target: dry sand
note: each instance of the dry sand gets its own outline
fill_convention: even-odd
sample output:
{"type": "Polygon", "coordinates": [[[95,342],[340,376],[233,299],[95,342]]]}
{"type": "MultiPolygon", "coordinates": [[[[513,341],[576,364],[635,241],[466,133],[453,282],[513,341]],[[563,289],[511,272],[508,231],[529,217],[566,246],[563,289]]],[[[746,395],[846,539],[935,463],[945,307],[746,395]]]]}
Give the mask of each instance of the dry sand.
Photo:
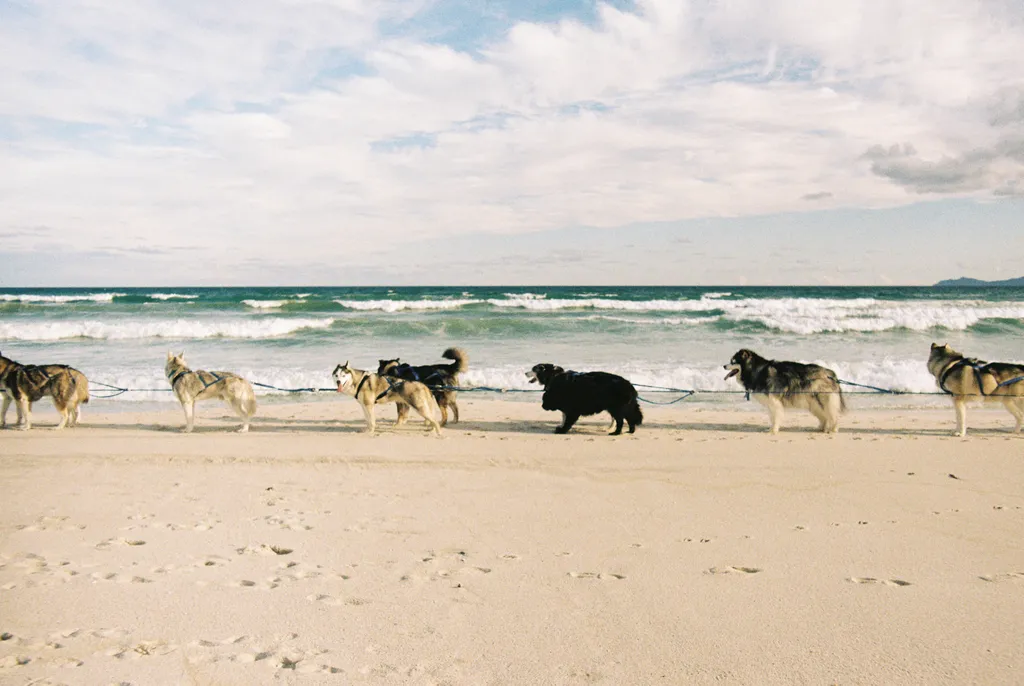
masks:
{"type": "Polygon", "coordinates": [[[653,684],[1014,684],[1024,680],[1024,439],[1007,433],[1013,420],[1002,409],[972,410],[969,439],[952,438],[953,410],[852,411],[835,438],[812,433],[813,418],[792,414],[782,434],[766,436],[767,414],[749,404],[720,409],[644,407],[648,420],[636,436],[605,437],[605,420],[584,421],[569,437],[549,434],[558,417],[533,403],[462,399],[464,421],[432,439],[417,424],[394,429],[392,407],[380,408],[382,436],[365,436],[356,402],[342,397],[335,402],[264,405],[249,435],[225,433],[234,423],[219,405],[200,405],[195,435],[180,435],[181,411],[96,413],[112,406],[93,401],[79,429],[52,432],[55,414],[37,413],[37,431],[0,431],[0,633],[0,684],[653,684]]]}

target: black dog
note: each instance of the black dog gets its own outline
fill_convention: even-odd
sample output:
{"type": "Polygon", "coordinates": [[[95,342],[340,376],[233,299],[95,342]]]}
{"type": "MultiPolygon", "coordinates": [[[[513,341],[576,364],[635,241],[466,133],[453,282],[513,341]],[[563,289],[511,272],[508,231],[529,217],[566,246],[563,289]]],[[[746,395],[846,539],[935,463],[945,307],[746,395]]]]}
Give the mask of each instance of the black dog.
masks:
{"type": "MultiPolygon", "coordinates": [[[[379,359],[378,375],[386,375],[406,380],[419,381],[430,387],[442,413],[441,426],[446,425],[448,420],[448,408],[452,409],[455,424],[459,422],[459,413],[456,398],[456,392],[452,388],[458,386],[458,375],[468,368],[468,356],[464,350],[452,347],[445,350],[442,354],[443,358],[453,360],[450,364],[432,364],[415,366],[407,363],[401,363],[399,358],[388,360],[379,359]]],[[[398,423],[403,423],[409,409],[407,405],[398,403],[398,423]]]]}
{"type": "Polygon", "coordinates": [[[634,433],[636,427],[642,423],[642,413],[637,400],[637,392],[629,381],[619,376],[603,372],[593,372],[579,373],[546,363],[536,365],[527,374],[531,383],[538,382],[545,387],[542,404],[543,409],[550,411],[557,410],[563,412],[563,424],[555,429],[555,433],[567,433],[580,416],[592,415],[607,411],[615,421],[615,429],[610,435],[621,435],[624,420],[629,425],[629,433],[634,433]]]}

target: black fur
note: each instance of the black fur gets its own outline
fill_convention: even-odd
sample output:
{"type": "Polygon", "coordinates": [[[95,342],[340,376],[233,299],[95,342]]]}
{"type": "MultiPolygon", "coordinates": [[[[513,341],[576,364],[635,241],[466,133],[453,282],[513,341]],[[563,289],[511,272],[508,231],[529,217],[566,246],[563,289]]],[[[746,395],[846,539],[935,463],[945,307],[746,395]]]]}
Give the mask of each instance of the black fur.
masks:
{"type": "MultiPolygon", "coordinates": [[[[442,354],[442,358],[454,360],[451,364],[440,363],[415,366],[401,363],[400,358],[388,359],[380,359],[377,374],[409,381],[419,381],[430,388],[442,412],[442,427],[448,423],[448,408],[452,409],[455,423],[458,423],[458,408],[456,400],[456,391],[451,389],[458,386],[458,374],[466,370],[468,364],[465,352],[458,348],[448,348],[442,354]]],[[[408,407],[398,403],[397,410],[400,422],[408,412],[408,407]]]]}
{"type": "Polygon", "coordinates": [[[555,429],[555,433],[567,433],[580,417],[608,412],[617,424],[611,435],[620,435],[625,421],[629,425],[629,433],[634,433],[637,426],[642,424],[643,416],[638,403],[636,390],[629,381],[620,376],[603,372],[591,372],[581,373],[565,370],[552,364],[537,364],[532,369],[533,377],[545,387],[542,403],[543,410],[560,411],[564,414],[564,423],[555,429]]]}

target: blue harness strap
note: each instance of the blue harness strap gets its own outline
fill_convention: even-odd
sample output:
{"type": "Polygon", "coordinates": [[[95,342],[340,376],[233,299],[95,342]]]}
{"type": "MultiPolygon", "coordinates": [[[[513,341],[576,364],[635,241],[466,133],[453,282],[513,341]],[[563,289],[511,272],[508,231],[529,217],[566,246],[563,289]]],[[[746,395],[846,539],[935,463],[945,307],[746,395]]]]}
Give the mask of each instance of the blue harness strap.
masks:
{"type": "Polygon", "coordinates": [[[202,390],[206,390],[211,386],[225,379],[213,372],[206,372],[190,370],[183,370],[172,376],[168,377],[172,388],[174,389],[178,381],[185,376],[189,374],[195,374],[200,381],[204,386],[202,390]],[[202,373],[208,374],[213,377],[213,381],[207,382],[203,379],[202,373]]]}
{"type": "MultiPolygon", "coordinates": [[[[375,403],[379,401],[390,393],[396,388],[400,386],[405,382],[393,383],[392,379],[387,376],[380,377],[384,379],[388,382],[388,389],[380,393],[375,399],[375,403]]],[[[368,374],[364,379],[368,377],[368,374]]]]}
{"type": "Polygon", "coordinates": [[[1007,386],[1012,385],[1019,382],[1024,381],[1024,375],[1023,375],[1004,381],[998,384],[996,388],[999,388],[1007,386]]]}
{"type": "Polygon", "coordinates": [[[410,363],[401,363],[394,368],[393,375],[402,378],[406,378],[417,381],[421,380],[415,368],[410,363]]]}
{"type": "MultiPolygon", "coordinates": [[[[945,392],[952,395],[952,392],[946,388],[945,383],[948,376],[955,370],[968,365],[973,370],[978,387],[981,395],[986,397],[992,395],[991,393],[986,393],[982,381],[982,373],[989,364],[983,363],[975,358],[963,358],[952,365],[945,371],[941,374],[938,385],[940,389],[945,392]]],[[[1015,384],[1024,380],[1024,374],[1023,375],[998,383],[994,390],[1015,384]]]]}

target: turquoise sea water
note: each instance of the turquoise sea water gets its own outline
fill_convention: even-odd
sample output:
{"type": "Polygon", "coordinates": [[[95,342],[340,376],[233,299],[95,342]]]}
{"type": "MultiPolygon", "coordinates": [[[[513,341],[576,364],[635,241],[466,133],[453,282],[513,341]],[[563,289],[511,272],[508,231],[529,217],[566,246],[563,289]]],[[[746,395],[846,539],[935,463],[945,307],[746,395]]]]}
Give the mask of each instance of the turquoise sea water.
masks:
{"type": "MultiPolygon", "coordinates": [[[[854,287],[839,288],[779,287],[585,287],[324,288],[0,289],[0,352],[25,363],[62,362],[77,366],[93,380],[130,388],[164,388],[163,365],[167,350],[184,351],[192,367],[235,370],[253,380],[280,387],[329,387],[331,370],[339,361],[374,370],[379,357],[398,357],[414,363],[436,362],[445,348],[455,344],[469,351],[471,367],[462,384],[527,389],[524,372],[537,362],[551,362],[582,371],[600,369],[621,374],[635,382],[677,388],[736,390],[735,382],[723,380],[722,366],[739,347],[750,347],[766,357],[818,362],[834,368],[843,379],[915,392],[936,390],[924,364],[930,342],[945,342],[969,355],[991,360],[1024,360],[1024,288],[962,289],[854,287]]],[[[171,400],[169,393],[151,392],[122,395],[116,402],[171,400]]]]}

